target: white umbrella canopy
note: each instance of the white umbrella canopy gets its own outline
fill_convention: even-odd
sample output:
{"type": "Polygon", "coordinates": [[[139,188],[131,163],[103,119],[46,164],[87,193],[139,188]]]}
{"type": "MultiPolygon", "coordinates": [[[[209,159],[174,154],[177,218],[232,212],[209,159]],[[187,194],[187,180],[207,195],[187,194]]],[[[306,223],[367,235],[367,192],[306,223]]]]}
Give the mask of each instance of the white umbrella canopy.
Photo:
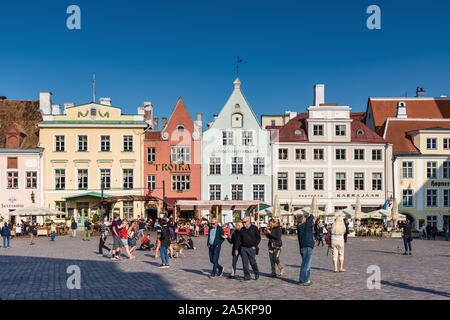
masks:
{"type": "Polygon", "coordinates": [[[398,205],[397,200],[395,197],[393,200],[393,203],[391,211],[391,219],[394,223],[394,225],[398,223],[397,222],[399,219],[398,205]]]}
{"type": "MultiPolygon", "coordinates": [[[[263,209],[259,211],[258,212],[260,216],[271,216],[275,218],[276,218],[274,215],[274,209],[273,207],[269,207],[264,209],[263,209]]],[[[290,215],[289,211],[283,210],[285,209],[280,209],[280,216],[286,216],[290,215]]]]}
{"type": "Polygon", "coordinates": [[[30,206],[28,207],[27,207],[10,212],[9,213],[10,216],[48,216],[61,215],[66,214],[62,212],[51,208],[39,207],[34,207],[30,206]]]}
{"type": "Polygon", "coordinates": [[[354,213],[354,219],[355,221],[359,221],[362,213],[360,197],[361,196],[357,195],[356,200],[355,208],[354,213]]]}

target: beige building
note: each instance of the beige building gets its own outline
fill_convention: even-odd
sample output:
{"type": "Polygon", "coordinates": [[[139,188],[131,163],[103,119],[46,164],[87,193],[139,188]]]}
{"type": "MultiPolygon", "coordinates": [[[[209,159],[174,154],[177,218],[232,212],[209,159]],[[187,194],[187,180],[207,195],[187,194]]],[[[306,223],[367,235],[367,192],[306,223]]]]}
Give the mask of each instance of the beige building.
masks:
{"type": "MultiPolygon", "coordinates": [[[[139,107],[138,114],[128,115],[122,114],[121,109],[111,105],[111,99],[107,98],[100,99],[100,103],[91,103],[75,106],[71,104],[65,104],[65,109],[62,114],[60,105],[52,105],[51,93],[41,93],[40,100],[40,106],[43,117],[43,121],[38,124],[40,131],[40,147],[44,149],[43,157],[44,165],[44,205],[67,213],[59,218],[76,217],[79,225],[83,224],[85,219],[96,213],[101,216],[97,205],[102,197],[102,182],[103,184],[103,197],[143,194],[143,135],[147,124],[144,120],[144,109],[139,107]]],[[[122,217],[130,218],[139,215],[143,216],[144,209],[141,203],[134,201],[120,201],[105,210],[110,218],[114,212],[120,213],[122,217]]]]}
{"type": "Polygon", "coordinates": [[[324,103],[324,85],[315,85],[314,105],[309,107],[306,113],[301,113],[294,117],[285,125],[271,130],[272,157],[273,167],[273,193],[278,196],[280,203],[287,205],[292,201],[295,208],[310,206],[313,196],[317,198],[320,209],[330,213],[346,208],[355,204],[357,195],[360,197],[363,212],[368,212],[381,208],[392,195],[391,163],[392,151],[392,146],[360,121],[352,118],[350,107],[324,103]]]}

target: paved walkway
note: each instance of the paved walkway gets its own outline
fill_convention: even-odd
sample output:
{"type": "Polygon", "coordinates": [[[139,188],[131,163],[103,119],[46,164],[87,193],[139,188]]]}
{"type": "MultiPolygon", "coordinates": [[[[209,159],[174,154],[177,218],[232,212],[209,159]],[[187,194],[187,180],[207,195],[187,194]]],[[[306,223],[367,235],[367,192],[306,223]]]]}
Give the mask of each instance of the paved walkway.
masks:
{"type": "MultiPolygon", "coordinates": [[[[213,279],[207,277],[211,269],[204,237],[194,238],[197,250],[186,251],[186,258],[170,259],[171,269],[158,269],[159,261],[154,259],[154,251],[137,251],[135,260],[114,261],[97,255],[98,237],[93,237],[91,241],[82,241],[80,237],[74,239],[67,236],[56,238],[56,242],[50,242],[48,238],[38,238],[35,245],[30,246],[26,238],[12,239],[12,249],[0,248],[0,267],[1,299],[277,299],[450,299],[450,242],[419,240],[413,240],[414,256],[402,256],[402,239],[350,238],[346,248],[345,273],[333,274],[331,255],[327,257],[327,247],[316,247],[313,254],[311,279],[314,284],[310,287],[298,287],[300,258],[296,237],[288,236],[283,237],[284,246],[281,256],[282,263],[287,267],[283,278],[269,279],[270,267],[267,251],[267,240],[262,240],[260,253],[257,259],[262,275],[258,281],[229,280],[224,277],[213,279]],[[68,290],[66,283],[69,276],[66,272],[69,265],[78,265],[81,271],[81,290],[68,290]],[[367,285],[367,268],[371,265],[378,265],[381,271],[381,289],[368,290],[367,285]]],[[[229,274],[231,267],[231,245],[224,243],[219,263],[225,266],[225,275],[229,274]]],[[[241,261],[238,262],[239,274],[243,274],[241,261]]],[[[108,246],[113,241],[109,237],[108,246]]]]}

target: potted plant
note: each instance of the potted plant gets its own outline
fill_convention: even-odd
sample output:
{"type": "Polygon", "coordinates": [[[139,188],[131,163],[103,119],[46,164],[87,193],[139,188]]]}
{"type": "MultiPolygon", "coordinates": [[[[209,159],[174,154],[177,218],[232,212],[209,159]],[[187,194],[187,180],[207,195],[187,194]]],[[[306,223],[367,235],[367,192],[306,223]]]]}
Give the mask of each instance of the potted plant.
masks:
{"type": "Polygon", "coordinates": [[[349,228],[348,238],[349,237],[355,237],[356,235],[355,229],[353,228],[349,228]]]}

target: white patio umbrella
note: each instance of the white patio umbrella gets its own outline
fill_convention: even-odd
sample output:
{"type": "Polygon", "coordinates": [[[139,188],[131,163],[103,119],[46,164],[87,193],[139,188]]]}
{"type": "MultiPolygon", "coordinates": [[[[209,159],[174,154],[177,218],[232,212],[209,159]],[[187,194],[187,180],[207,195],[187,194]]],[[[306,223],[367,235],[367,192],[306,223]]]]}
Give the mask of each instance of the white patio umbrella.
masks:
{"type": "Polygon", "coordinates": [[[317,201],[316,197],[313,197],[312,201],[311,210],[311,214],[314,216],[318,216],[319,212],[318,204],[317,201]]]}
{"type": "Polygon", "coordinates": [[[354,219],[357,225],[361,224],[360,223],[360,217],[362,213],[361,206],[360,196],[358,195],[357,194],[355,207],[354,214],[354,219]]]}
{"type": "Polygon", "coordinates": [[[399,219],[398,205],[397,200],[395,197],[393,200],[393,204],[391,210],[391,219],[393,222],[394,226],[396,226],[399,219]]]}
{"type": "Polygon", "coordinates": [[[9,213],[10,216],[48,216],[63,215],[66,213],[51,208],[39,207],[34,207],[30,206],[28,207],[27,207],[10,212],[9,213]]]}

